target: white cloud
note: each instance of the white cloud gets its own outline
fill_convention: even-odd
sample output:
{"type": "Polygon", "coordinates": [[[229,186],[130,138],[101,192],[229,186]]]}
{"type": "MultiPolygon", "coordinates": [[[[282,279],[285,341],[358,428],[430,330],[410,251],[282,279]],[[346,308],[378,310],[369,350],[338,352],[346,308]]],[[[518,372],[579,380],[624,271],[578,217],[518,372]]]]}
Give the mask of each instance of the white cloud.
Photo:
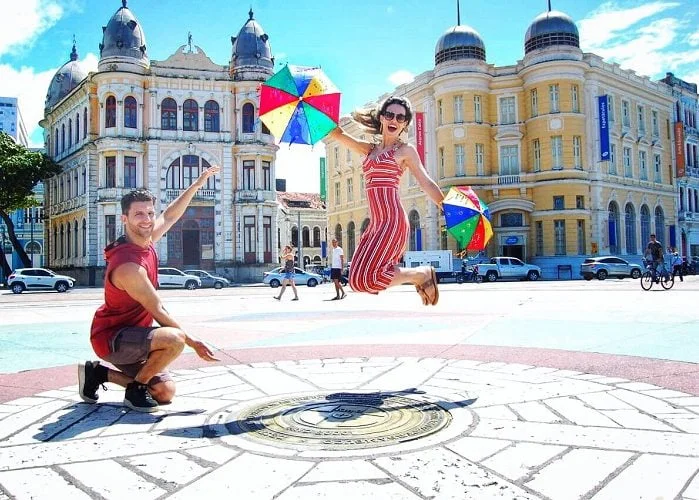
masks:
{"type": "Polygon", "coordinates": [[[388,77],[388,81],[395,86],[397,86],[411,82],[414,80],[415,76],[414,74],[406,70],[400,70],[393,73],[388,77]]]}
{"type": "Polygon", "coordinates": [[[699,31],[695,31],[695,32],[690,34],[687,38],[687,42],[692,46],[699,46],[699,31]]]}
{"type": "Polygon", "coordinates": [[[39,35],[51,27],[63,16],[64,10],[56,0],[21,0],[15,1],[3,2],[3,25],[0,31],[0,55],[16,51],[31,46],[39,35]]]}

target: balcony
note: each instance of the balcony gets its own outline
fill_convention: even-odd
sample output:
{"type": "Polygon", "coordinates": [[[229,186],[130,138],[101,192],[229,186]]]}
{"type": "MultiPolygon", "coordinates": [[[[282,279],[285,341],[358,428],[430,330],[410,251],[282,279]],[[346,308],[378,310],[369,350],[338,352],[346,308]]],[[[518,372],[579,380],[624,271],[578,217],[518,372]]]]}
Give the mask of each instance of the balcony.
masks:
{"type": "Polygon", "coordinates": [[[250,189],[246,190],[244,189],[235,191],[235,203],[257,203],[274,200],[274,195],[273,191],[257,189],[250,189]]]}
{"type": "Polygon", "coordinates": [[[505,185],[518,184],[521,182],[520,177],[520,175],[499,175],[498,178],[498,185],[505,185]]]}
{"type": "Polygon", "coordinates": [[[120,201],[121,199],[126,193],[131,191],[131,188],[111,187],[107,188],[97,188],[97,202],[109,202],[120,201]]]}
{"type": "MultiPolygon", "coordinates": [[[[199,189],[195,194],[193,199],[198,200],[215,200],[215,190],[199,189]]],[[[166,199],[169,203],[174,200],[182,194],[186,190],[182,189],[166,189],[166,199]]]]}

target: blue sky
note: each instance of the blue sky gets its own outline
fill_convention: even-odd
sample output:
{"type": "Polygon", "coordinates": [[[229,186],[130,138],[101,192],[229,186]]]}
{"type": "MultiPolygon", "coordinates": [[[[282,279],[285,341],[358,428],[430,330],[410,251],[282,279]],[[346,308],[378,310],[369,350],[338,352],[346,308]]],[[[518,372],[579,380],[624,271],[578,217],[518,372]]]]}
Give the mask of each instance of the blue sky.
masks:
{"type": "MultiPolygon", "coordinates": [[[[214,62],[227,66],[231,55],[230,36],[235,36],[245,22],[251,5],[258,21],[270,37],[270,43],[278,64],[320,65],[343,93],[342,110],[345,114],[434,66],[434,47],[441,34],[456,23],[456,0],[392,0],[310,1],[250,0],[241,3],[228,0],[131,0],[127,3],[145,30],[149,56],[158,61],[166,58],[187,41],[187,33],[191,31],[194,44],[200,46],[214,62]]],[[[121,5],[121,0],[2,0],[3,28],[0,32],[0,95],[19,97],[21,110],[34,143],[41,144],[41,132],[37,124],[42,115],[46,89],[56,69],[68,60],[74,34],[80,56],[88,70],[96,69],[103,26],[121,5]]],[[[694,0],[655,1],[617,0],[606,2],[587,0],[552,0],[552,7],[573,17],[580,31],[582,48],[657,80],[670,71],[687,80],[699,83],[699,3],[694,0]]],[[[531,21],[547,8],[547,0],[461,0],[461,22],[475,28],[485,40],[488,62],[498,65],[514,64],[523,57],[523,37],[531,21]]],[[[280,175],[288,177],[288,189],[317,191],[317,156],[322,154],[322,144],[310,152],[300,147],[283,146],[278,161],[280,175]],[[303,162],[314,165],[302,175],[287,166],[303,162]]]]}

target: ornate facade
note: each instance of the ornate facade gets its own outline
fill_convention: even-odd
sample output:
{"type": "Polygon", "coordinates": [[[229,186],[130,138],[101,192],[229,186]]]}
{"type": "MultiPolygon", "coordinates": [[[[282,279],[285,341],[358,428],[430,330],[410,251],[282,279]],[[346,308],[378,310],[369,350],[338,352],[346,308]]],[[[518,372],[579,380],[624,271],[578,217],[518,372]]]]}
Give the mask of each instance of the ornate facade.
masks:
{"type": "MultiPolygon", "coordinates": [[[[639,261],[651,231],[669,245],[675,236],[676,221],[672,139],[673,99],[668,85],[652,81],[580,50],[577,27],[568,15],[550,10],[535,18],[525,36],[524,58],[515,65],[499,67],[486,63],[486,46],[475,29],[461,25],[449,29],[436,44],[434,68],[416,77],[414,81],[396,88],[393,94],[409,97],[416,114],[406,139],[424,150],[424,166],[445,192],[453,185],[471,185],[490,208],[495,235],[488,248],[489,255],[515,256],[542,266],[545,277],[555,277],[558,264],[574,264],[573,270],[587,255],[618,254],[639,261]],[[610,157],[602,162],[599,127],[598,96],[609,96],[610,157]],[[416,135],[416,125],[421,119],[424,132],[416,135]]],[[[361,159],[332,140],[326,140],[328,161],[329,225],[335,236],[344,240],[349,259],[368,219],[361,167],[361,159]]],[[[401,196],[412,227],[408,249],[459,249],[447,234],[437,207],[432,205],[408,172],[402,179],[401,196]]],[[[363,133],[346,117],[341,123],[355,137],[363,133]]]]}

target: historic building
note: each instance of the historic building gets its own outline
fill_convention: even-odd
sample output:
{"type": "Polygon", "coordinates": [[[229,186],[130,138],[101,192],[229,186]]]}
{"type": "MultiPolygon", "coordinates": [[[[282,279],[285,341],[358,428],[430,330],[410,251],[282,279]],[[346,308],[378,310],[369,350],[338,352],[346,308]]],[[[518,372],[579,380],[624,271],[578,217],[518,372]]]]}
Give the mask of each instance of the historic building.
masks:
{"type": "MultiPolygon", "coordinates": [[[[570,16],[550,9],[535,18],[524,36],[524,58],[513,65],[498,67],[487,62],[485,42],[474,28],[459,24],[447,30],[436,43],[434,68],[417,76],[413,82],[397,87],[391,94],[409,97],[416,113],[406,140],[416,145],[428,171],[445,192],[453,185],[471,185],[489,206],[495,234],[487,249],[490,255],[515,256],[542,266],[545,277],[555,277],[559,264],[575,266],[590,254],[617,254],[639,261],[651,232],[657,232],[662,242],[673,242],[676,220],[671,127],[674,101],[669,86],[653,81],[580,50],[578,30],[570,16]],[[605,96],[606,105],[601,106],[599,98],[605,96]],[[600,108],[604,125],[600,132],[600,108]]],[[[327,139],[329,228],[343,242],[350,258],[369,219],[360,158],[331,139],[327,139]]],[[[411,227],[409,249],[458,249],[455,240],[447,235],[439,210],[427,199],[409,172],[402,179],[401,194],[411,227]]],[[[341,123],[352,134],[359,137],[363,132],[347,117],[341,123]]]]}
{"type": "Polygon", "coordinates": [[[673,97],[675,101],[673,109],[673,132],[674,136],[677,188],[678,228],[679,235],[678,250],[683,256],[699,256],[699,129],[697,123],[699,107],[699,98],[696,84],[687,82],[675,77],[672,73],[668,73],[662,81],[672,88],[673,97]]]}
{"type": "Polygon", "coordinates": [[[277,199],[279,203],[279,210],[277,222],[277,239],[280,248],[288,244],[292,245],[297,252],[297,266],[304,268],[308,265],[327,265],[327,212],[325,204],[318,193],[277,192],[277,199]]]}
{"type": "Polygon", "coordinates": [[[251,12],[236,37],[231,37],[232,49],[229,66],[218,65],[190,40],[162,62],[149,59],[145,31],[125,0],[104,28],[97,71],[86,75],[80,68],[75,45],[68,61],[57,72],[48,88],[44,121],[46,152],[65,168],[62,173],[46,182],[47,240],[45,262],[55,269],[70,268],[84,285],[99,282],[104,264],[102,248],[120,234],[120,198],[133,188],[146,187],[157,197],[156,210],[162,210],[193,182],[204,168],[217,164],[223,171],[200,190],[182,218],[157,245],[162,265],[220,270],[236,280],[255,279],[277,259],[277,202],[275,190],[275,160],[278,147],[257,116],[259,84],[273,74],[274,63],[268,37],[251,12]]]}

